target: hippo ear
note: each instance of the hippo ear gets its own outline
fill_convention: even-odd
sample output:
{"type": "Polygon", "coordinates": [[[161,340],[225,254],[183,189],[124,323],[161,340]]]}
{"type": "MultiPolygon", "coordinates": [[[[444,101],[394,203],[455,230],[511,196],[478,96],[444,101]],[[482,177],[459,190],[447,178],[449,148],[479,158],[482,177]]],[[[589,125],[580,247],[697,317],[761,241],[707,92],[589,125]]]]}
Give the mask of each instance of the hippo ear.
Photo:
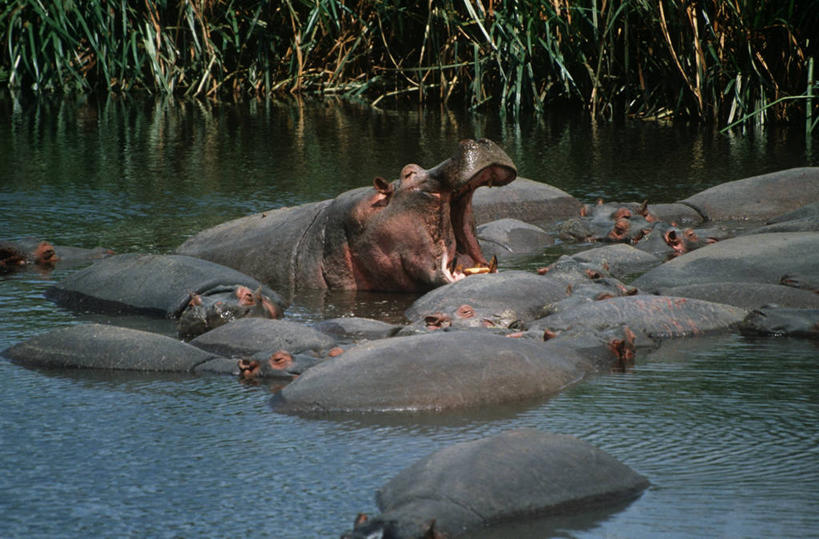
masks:
{"type": "Polygon", "coordinates": [[[375,206],[387,206],[394,191],[393,185],[381,177],[375,177],[373,183],[378,194],[372,205],[375,206]]]}

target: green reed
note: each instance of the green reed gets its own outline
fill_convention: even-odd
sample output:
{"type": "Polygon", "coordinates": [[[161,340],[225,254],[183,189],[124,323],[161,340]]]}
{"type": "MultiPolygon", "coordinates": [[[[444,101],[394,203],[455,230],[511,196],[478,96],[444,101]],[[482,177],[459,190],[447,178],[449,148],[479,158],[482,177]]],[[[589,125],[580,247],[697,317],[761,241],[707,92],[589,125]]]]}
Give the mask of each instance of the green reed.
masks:
{"type": "Polygon", "coordinates": [[[289,93],[304,95],[336,95],[365,99],[377,104],[393,101],[462,103],[474,109],[497,109],[514,113],[559,105],[586,108],[593,117],[614,118],[629,116],[648,119],[674,116],[728,124],[737,121],[785,121],[806,118],[806,97],[809,93],[807,67],[818,46],[807,38],[819,34],[819,10],[811,1],[723,0],[298,0],[269,1],[249,0],[82,1],[8,0],[0,10],[0,79],[12,88],[38,92],[121,92],[138,91],[219,99],[289,93]]]}

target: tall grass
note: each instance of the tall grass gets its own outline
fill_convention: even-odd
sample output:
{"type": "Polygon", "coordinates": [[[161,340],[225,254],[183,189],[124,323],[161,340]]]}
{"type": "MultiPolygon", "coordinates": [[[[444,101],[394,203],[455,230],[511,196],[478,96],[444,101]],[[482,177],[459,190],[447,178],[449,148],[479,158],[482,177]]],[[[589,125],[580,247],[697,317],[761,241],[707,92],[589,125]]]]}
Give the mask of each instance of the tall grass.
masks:
{"type": "Polygon", "coordinates": [[[673,115],[727,124],[741,118],[786,121],[805,117],[805,99],[782,99],[807,95],[807,60],[815,55],[819,30],[819,7],[816,1],[724,0],[286,0],[161,0],[152,2],[8,0],[0,10],[0,76],[10,87],[39,92],[127,92],[132,90],[222,99],[283,93],[355,96],[379,104],[390,101],[461,102],[472,108],[492,108],[518,113],[558,104],[584,107],[595,117],[615,118],[625,116],[653,118],[673,115]]]}

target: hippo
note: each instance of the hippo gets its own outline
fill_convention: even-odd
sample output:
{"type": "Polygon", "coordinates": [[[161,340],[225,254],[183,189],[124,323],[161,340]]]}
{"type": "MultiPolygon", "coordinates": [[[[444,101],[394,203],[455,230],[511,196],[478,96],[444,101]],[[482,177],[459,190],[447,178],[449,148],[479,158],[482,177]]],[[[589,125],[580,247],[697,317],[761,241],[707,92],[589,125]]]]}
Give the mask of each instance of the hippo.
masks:
{"type": "Polygon", "coordinates": [[[809,291],[779,284],[739,282],[711,282],[661,288],[657,291],[659,295],[691,298],[737,306],[748,310],[758,308],[768,304],[775,304],[781,307],[796,308],[819,308],[819,294],[809,291]]]}
{"type": "Polygon", "coordinates": [[[553,186],[529,179],[519,177],[513,182],[498,189],[478,190],[473,197],[473,206],[476,224],[480,225],[506,218],[513,219],[541,227],[548,227],[577,214],[581,207],[581,202],[569,194],[553,186]]]}
{"type": "Polygon", "coordinates": [[[565,331],[595,331],[626,326],[636,333],[652,339],[660,339],[702,335],[734,329],[747,314],[746,310],[733,306],[693,299],[662,296],[638,295],[625,295],[581,304],[572,309],[568,309],[535,321],[528,325],[528,329],[556,334],[565,331]]]}
{"type": "Polygon", "coordinates": [[[63,369],[70,368],[198,374],[227,374],[249,379],[266,378],[290,380],[317,362],[314,358],[290,357],[287,353],[261,356],[239,361],[206,351],[176,339],[150,332],[104,324],[89,323],[62,327],[34,337],[2,351],[2,355],[19,364],[35,368],[63,369]]]}
{"type": "Polygon", "coordinates": [[[678,257],[651,270],[632,281],[632,285],[646,292],[654,292],[664,288],[687,285],[718,282],[748,282],[777,284],[785,274],[794,273],[810,275],[815,274],[819,264],[819,232],[782,232],[744,235],[715,243],[678,257]]]}
{"type": "Polygon", "coordinates": [[[607,342],[608,334],[593,343],[589,335],[582,341],[557,338],[547,342],[530,338],[511,338],[483,329],[464,329],[409,336],[401,336],[365,343],[348,349],[338,357],[321,363],[308,370],[273,398],[272,405],[277,412],[295,414],[394,412],[398,413],[437,412],[497,404],[550,396],[594,373],[610,371],[624,359],[624,342],[629,340],[624,332],[618,342],[607,342]]]}
{"type": "Polygon", "coordinates": [[[0,274],[25,268],[35,266],[40,269],[49,270],[54,268],[58,263],[62,266],[69,266],[87,263],[114,254],[112,250],[99,247],[91,249],[69,246],[55,246],[50,241],[25,238],[15,241],[0,241],[0,274]]]}
{"type": "Polygon", "coordinates": [[[395,336],[402,328],[402,326],[368,318],[356,317],[335,317],[337,318],[326,319],[319,322],[314,325],[315,329],[330,336],[339,341],[345,341],[354,342],[364,340],[374,340],[395,336]]]}
{"type": "Polygon", "coordinates": [[[467,536],[489,526],[496,527],[500,535],[503,524],[593,509],[617,508],[639,496],[650,484],[646,478],[602,450],[573,436],[538,431],[534,429],[517,429],[479,440],[458,443],[441,449],[404,469],[377,491],[376,501],[381,514],[371,518],[361,515],[356,520],[356,528],[341,536],[347,538],[434,538],[467,536]]]}
{"type": "Polygon", "coordinates": [[[280,318],[283,314],[286,304],[277,293],[250,277],[230,268],[200,259],[177,255],[156,255],[131,253],[108,257],[72,274],[46,291],[46,297],[60,305],[74,310],[113,313],[132,313],[178,319],[180,337],[188,339],[234,319],[249,316],[268,318],[280,318]]]}
{"type": "Polygon", "coordinates": [[[466,268],[485,268],[489,266],[476,239],[471,197],[479,186],[500,186],[513,182],[517,173],[514,163],[493,141],[481,139],[462,141],[453,157],[428,170],[414,164],[405,165],[397,180],[390,183],[379,177],[374,180],[373,187],[353,189],[330,200],[266,212],[234,220],[201,232],[184,242],[175,252],[199,257],[232,267],[277,288],[291,292],[298,288],[345,289],[392,291],[425,291],[462,278],[466,268]]]}
{"type": "Polygon", "coordinates": [[[231,357],[248,357],[258,353],[268,353],[280,350],[285,350],[292,354],[303,353],[310,353],[322,355],[336,346],[336,340],[331,336],[303,324],[293,321],[256,318],[242,318],[222,326],[199,336],[190,341],[192,345],[215,354],[231,357]]]}
{"type": "Polygon", "coordinates": [[[767,221],[765,225],[752,230],[751,232],[756,234],[768,232],[789,232],[812,231],[819,231],[819,201],[806,205],[798,209],[781,215],[767,221]]]}
{"type": "Polygon", "coordinates": [[[420,297],[405,312],[405,316],[412,322],[424,321],[428,316],[440,315],[448,317],[449,322],[448,326],[465,327],[492,327],[497,326],[508,327],[515,322],[533,320],[542,316],[542,309],[544,305],[564,298],[568,295],[567,286],[564,282],[523,271],[513,270],[499,273],[475,275],[451,284],[433,290],[420,297]]]}
{"type": "Polygon", "coordinates": [[[811,202],[819,201],[819,167],[806,167],[785,170],[724,183],[704,190],[679,202],[693,208],[709,221],[763,221],[797,209],[811,202]]]}
{"type": "Polygon", "coordinates": [[[554,240],[551,235],[541,228],[525,222],[510,218],[504,218],[477,226],[477,236],[483,253],[487,256],[493,256],[500,259],[516,255],[536,253],[553,244],[554,240]]]}
{"type": "Polygon", "coordinates": [[[644,272],[661,264],[662,259],[650,253],[625,243],[613,243],[572,254],[570,258],[589,264],[597,265],[608,271],[612,276],[620,278],[644,272]]]}
{"type": "Polygon", "coordinates": [[[752,310],[739,326],[740,331],[746,335],[784,336],[803,337],[815,339],[819,338],[819,308],[786,308],[771,305],[752,310]]]}
{"type": "Polygon", "coordinates": [[[4,356],[18,363],[33,367],[48,368],[88,368],[118,370],[195,373],[200,372],[238,373],[235,362],[204,351],[173,338],[139,330],[102,324],[81,324],[59,328],[17,344],[3,351],[4,356]]]}

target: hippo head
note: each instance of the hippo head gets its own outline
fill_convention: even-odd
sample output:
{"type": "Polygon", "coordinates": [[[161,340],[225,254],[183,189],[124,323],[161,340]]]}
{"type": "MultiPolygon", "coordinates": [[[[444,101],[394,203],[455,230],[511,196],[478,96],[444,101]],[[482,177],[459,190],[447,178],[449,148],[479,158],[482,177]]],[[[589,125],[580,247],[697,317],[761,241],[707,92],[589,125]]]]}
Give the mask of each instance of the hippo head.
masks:
{"type": "Polygon", "coordinates": [[[325,278],[330,288],[351,288],[350,281],[358,289],[417,291],[427,290],[459,279],[471,272],[485,272],[490,270],[476,238],[471,196],[479,186],[498,186],[510,183],[516,176],[516,166],[503,150],[489,139],[462,141],[455,155],[430,170],[415,164],[404,165],[398,179],[390,183],[381,178],[375,179],[373,188],[337,198],[335,211],[342,212],[343,238],[337,237],[329,243],[325,242],[325,261],[331,261],[331,267],[347,268],[347,274],[334,274],[325,270],[325,278]],[[342,244],[347,247],[339,251],[337,246],[342,244]]]}
{"type": "Polygon", "coordinates": [[[210,330],[240,318],[251,317],[277,319],[283,317],[283,309],[281,305],[263,293],[260,286],[255,292],[243,285],[234,286],[218,286],[201,293],[191,293],[189,300],[180,313],[177,328],[179,337],[184,340],[190,340],[210,330]]]}

